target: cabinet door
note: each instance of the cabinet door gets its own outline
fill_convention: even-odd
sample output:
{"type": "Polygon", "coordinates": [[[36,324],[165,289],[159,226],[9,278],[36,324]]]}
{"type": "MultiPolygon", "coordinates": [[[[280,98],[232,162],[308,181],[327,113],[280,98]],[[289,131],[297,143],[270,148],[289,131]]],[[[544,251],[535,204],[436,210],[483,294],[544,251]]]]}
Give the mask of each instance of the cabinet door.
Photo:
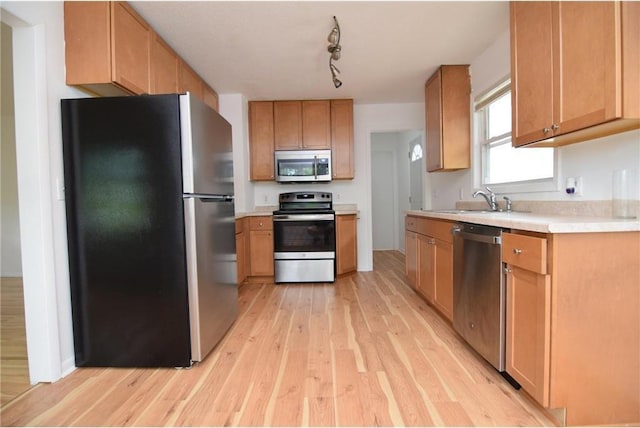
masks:
{"type": "Polygon", "coordinates": [[[102,83],[111,82],[111,51],[110,6],[109,2],[91,1],[84,2],[64,1],[65,65],[66,85],[80,85],[88,83],[102,83]]]}
{"type": "Polygon", "coordinates": [[[354,179],[353,138],[353,100],[349,99],[342,100],[331,100],[331,138],[332,160],[332,174],[334,179],[354,179]]]}
{"type": "Polygon", "coordinates": [[[276,150],[294,150],[302,148],[302,101],[275,101],[273,118],[274,124],[274,141],[276,150]]]}
{"type": "Polygon", "coordinates": [[[357,215],[336,215],[336,254],[337,274],[339,275],[357,270],[357,215]]]}
{"type": "Polygon", "coordinates": [[[507,314],[506,337],[506,371],[539,403],[545,407],[549,405],[550,325],[550,276],[536,273],[509,265],[507,271],[507,314]]]}
{"type": "Polygon", "coordinates": [[[270,230],[250,230],[250,268],[251,276],[274,276],[273,233],[271,230],[270,230]]]}
{"type": "Polygon", "coordinates": [[[620,68],[621,54],[619,29],[620,9],[620,2],[558,2],[553,4],[557,14],[554,26],[559,34],[559,42],[554,53],[555,66],[555,75],[559,77],[555,87],[554,102],[554,122],[558,127],[554,134],[562,134],[609,121],[621,116],[620,89],[620,68]]]}
{"type": "Polygon", "coordinates": [[[435,240],[432,238],[421,234],[417,235],[418,257],[418,266],[417,291],[425,297],[429,303],[434,303],[436,280],[436,263],[435,240]]]}
{"type": "Polygon", "coordinates": [[[174,94],[178,92],[179,57],[155,32],[153,35],[151,49],[151,87],[150,92],[153,94],[174,94]]]}
{"type": "Polygon", "coordinates": [[[150,61],[151,30],[147,23],[139,17],[126,2],[111,2],[112,19],[111,23],[112,27],[111,41],[112,45],[112,78],[114,82],[136,94],[148,94],[150,89],[150,79],[149,75],[150,61]]]}
{"type": "Polygon", "coordinates": [[[304,149],[331,149],[331,122],[330,100],[306,100],[302,102],[302,145],[304,149]]]}
{"type": "Polygon", "coordinates": [[[524,2],[516,1],[510,3],[511,23],[511,71],[512,93],[512,132],[513,136],[512,145],[518,146],[549,137],[553,120],[553,64],[552,57],[553,47],[552,26],[552,4],[548,2],[524,2]]]}
{"type": "Polygon", "coordinates": [[[417,235],[415,232],[407,231],[405,233],[405,267],[408,283],[412,288],[416,289],[418,272],[417,274],[418,264],[418,246],[417,235]]]}
{"type": "Polygon", "coordinates": [[[435,275],[434,304],[449,320],[453,321],[453,255],[452,244],[438,240],[434,240],[435,266],[435,275]]]}
{"type": "Polygon", "coordinates": [[[442,95],[441,78],[441,69],[438,69],[434,75],[428,80],[425,86],[426,120],[426,165],[429,172],[438,170],[443,168],[442,147],[442,106],[441,99],[442,95]]]}
{"type": "Polygon", "coordinates": [[[427,158],[426,165],[429,172],[441,170],[453,170],[469,168],[470,162],[470,78],[468,65],[442,65],[427,82],[425,86],[425,99],[427,158]]]}
{"type": "Polygon", "coordinates": [[[246,248],[245,233],[243,232],[235,235],[236,246],[237,264],[237,279],[238,285],[242,284],[246,278],[246,259],[245,254],[246,248]]]}
{"type": "Polygon", "coordinates": [[[208,106],[212,108],[213,110],[218,111],[219,106],[218,103],[218,96],[216,92],[212,88],[205,84],[203,84],[203,102],[208,106]]]}
{"type": "Polygon", "coordinates": [[[190,92],[193,96],[202,101],[204,100],[204,83],[196,72],[187,64],[183,61],[180,61],[180,75],[179,86],[180,92],[190,92]]]}
{"type": "Polygon", "coordinates": [[[253,101],[249,103],[249,134],[250,156],[250,180],[255,181],[274,180],[274,141],[273,102],[269,101],[253,101]]]}

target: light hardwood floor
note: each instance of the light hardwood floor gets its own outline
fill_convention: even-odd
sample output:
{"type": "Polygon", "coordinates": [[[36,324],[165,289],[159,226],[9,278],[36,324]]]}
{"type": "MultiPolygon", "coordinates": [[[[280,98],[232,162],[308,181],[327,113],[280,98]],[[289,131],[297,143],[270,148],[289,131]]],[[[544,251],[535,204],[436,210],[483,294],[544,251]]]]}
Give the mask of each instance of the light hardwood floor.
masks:
{"type": "Polygon", "coordinates": [[[0,405],[4,405],[26,390],[30,388],[27,355],[22,278],[0,278],[0,405]]]}
{"type": "Polygon", "coordinates": [[[450,325],[412,291],[405,282],[403,254],[396,252],[375,252],[373,272],[361,272],[339,280],[333,285],[308,284],[298,285],[249,284],[240,288],[240,316],[219,346],[201,363],[187,370],[163,369],[79,369],[57,383],[37,386],[4,407],[0,414],[2,425],[93,426],[213,426],[217,425],[264,426],[469,426],[473,425],[524,426],[554,425],[541,411],[514,389],[489,365],[480,359],[453,331],[450,325]]]}

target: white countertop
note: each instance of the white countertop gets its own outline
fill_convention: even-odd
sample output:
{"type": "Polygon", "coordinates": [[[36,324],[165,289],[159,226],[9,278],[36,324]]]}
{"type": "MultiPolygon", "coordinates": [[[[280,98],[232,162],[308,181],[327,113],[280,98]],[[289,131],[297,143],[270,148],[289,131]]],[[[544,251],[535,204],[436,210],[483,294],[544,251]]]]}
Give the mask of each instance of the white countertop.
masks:
{"type": "Polygon", "coordinates": [[[571,216],[517,212],[477,212],[469,211],[462,213],[436,211],[422,211],[417,210],[405,212],[410,215],[487,225],[506,228],[545,233],[582,233],[605,232],[619,232],[640,231],[640,219],[622,219],[598,217],[591,217],[571,216]]]}

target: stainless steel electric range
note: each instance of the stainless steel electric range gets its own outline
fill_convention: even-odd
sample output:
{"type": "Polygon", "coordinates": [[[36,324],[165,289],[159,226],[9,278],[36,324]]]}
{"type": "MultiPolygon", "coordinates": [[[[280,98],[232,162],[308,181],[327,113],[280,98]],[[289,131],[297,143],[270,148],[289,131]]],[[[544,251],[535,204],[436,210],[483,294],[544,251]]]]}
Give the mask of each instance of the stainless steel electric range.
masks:
{"type": "Polygon", "coordinates": [[[335,214],[332,203],[332,192],[290,192],[279,194],[279,209],[273,213],[274,241],[274,257],[275,283],[322,282],[335,282],[335,256],[336,252],[335,227],[335,214]]]}

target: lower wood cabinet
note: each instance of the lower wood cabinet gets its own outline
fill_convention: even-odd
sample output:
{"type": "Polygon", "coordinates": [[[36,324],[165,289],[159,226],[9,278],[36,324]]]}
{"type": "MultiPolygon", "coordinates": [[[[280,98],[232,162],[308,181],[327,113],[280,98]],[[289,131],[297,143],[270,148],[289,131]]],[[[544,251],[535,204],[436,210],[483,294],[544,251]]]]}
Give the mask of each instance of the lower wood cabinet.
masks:
{"type": "Polygon", "coordinates": [[[249,258],[247,253],[248,245],[248,235],[247,218],[236,219],[235,242],[236,242],[237,268],[237,280],[238,286],[246,281],[248,272],[248,262],[249,258]]]}
{"type": "Polygon", "coordinates": [[[429,303],[437,309],[449,320],[453,320],[453,261],[452,238],[451,232],[452,222],[408,216],[405,220],[405,251],[406,271],[409,284],[429,303]]]}
{"type": "Polygon", "coordinates": [[[550,275],[547,275],[547,242],[545,238],[507,233],[503,233],[503,260],[507,263],[506,276],[507,285],[506,364],[506,371],[537,401],[544,406],[549,406],[550,310],[550,275]]]}
{"type": "Polygon", "coordinates": [[[274,276],[274,256],[273,225],[271,216],[257,216],[255,217],[249,217],[249,277],[274,276]]]}
{"type": "Polygon", "coordinates": [[[508,265],[507,272],[507,288],[506,371],[537,401],[544,406],[548,406],[549,402],[550,310],[550,276],[533,272],[514,266],[508,265]]]}
{"type": "Polygon", "coordinates": [[[342,215],[336,215],[336,274],[339,275],[357,271],[357,214],[344,214],[342,215]]]}
{"type": "Polygon", "coordinates": [[[417,285],[418,271],[417,273],[418,265],[418,234],[415,232],[406,230],[405,235],[405,272],[407,277],[407,281],[412,288],[416,289],[417,285]]]}
{"type": "Polygon", "coordinates": [[[632,424],[640,421],[640,271],[640,232],[540,234],[513,231],[503,234],[503,261],[507,264],[506,371],[521,384],[523,390],[559,418],[558,422],[568,425],[599,425],[632,424]]]}

